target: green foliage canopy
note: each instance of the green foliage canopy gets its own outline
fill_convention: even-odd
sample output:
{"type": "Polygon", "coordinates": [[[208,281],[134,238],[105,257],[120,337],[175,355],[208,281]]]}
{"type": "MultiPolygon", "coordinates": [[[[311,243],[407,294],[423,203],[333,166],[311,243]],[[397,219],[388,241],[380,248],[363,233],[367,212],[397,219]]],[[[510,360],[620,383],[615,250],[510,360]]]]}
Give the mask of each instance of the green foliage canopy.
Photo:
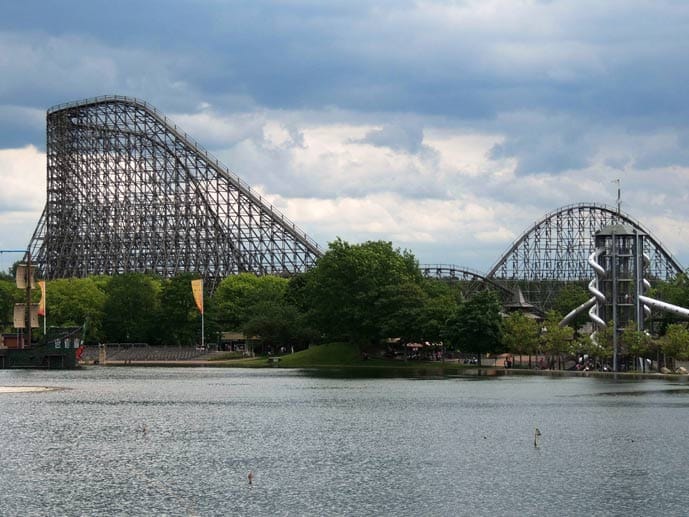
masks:
{"type": "MultiPolygon", "coordinates": [[[[587,301],[591,297],[587,290],[581,285],[574,283],[568,283],[559,291],[553,305],[553,310],[560,314],[565,315],[587,301]]],[[[588,316],[587,311],[583,311],[569,322],[572,327],[576,329],[588,322],[588,316]]]]}
{"type": "Polygon", "coordinates": [[[183,273],[172,278],[163,280],[160,292],[160,298],[159,339],[166,344],[189,346],[200,342],[201,322],[201,315],[195,303],[191,288],[191,281],[199,277],[197,274],[183,273]]]}
{"type": "Polygon", "coordinates": [[[103,338],[102,329],[102,323],[106,298],[105,292],[98,286],[98,282],[92,277],[87,278],[57,279],[47,283],[46,290],[46,308],[48,323],[52,326],[81,326],[86,324],[86,334],[83,339],[88,343],[95,343],[103,338]]]}
{"type": "Polygon", "coordinates": [[[158,342],[157,330],[159,326],[157,322],[159,315],[159,296],[161,285],[158,279],[139,273],[128,273],[112,276],[106,287],[107,298],[104,305],[103,330],[107,340],[111,342],[139,342],[154,343],[158,342]]]}
{"type": "Polygon", "coordinates": [[[539,338],[540,328],[537,321],[524,315],[522,312],[516,311],[508,315],[503,322],[503,343],[510,352],[517,354],[531,355],[536,354],[539,344],[539,338]]]}
{"type": "Polygon", "coordinates": [[[283,302],[289,281],[284,278],[273,276],[260,276],[250,273],[240,273],[240,274],[228,276],[221,281],[211,299],[208,309],[209,317],[215,321],[222,330],[239,330],[254,316],[258,305],[270,302],[278,304],[283,302]]]}
{"type": "Polygon", "coordinates": [[[560,326],[559,323],[563,317],[557,311],[549,311],[546,315],[540,336],[541,345],[544,352],[551,355],[560,355],[569,352],[573,342],[574,330],[569,326],[560,326]]]}
{"type": "Polygon", "coordinates": [[[445,335],[451,344],[464,352],[468,352],[478,354],[480,359],[480,354],[495,352],[501,348],[502,336],[501,306],[495,293],[491,291],[481,291],[459,306],[452,317],[448,320],[445,335]]]}
{"type": "Polygon", "coordinates": [[[14,279],[0,279],[0,329],[4,328],[7,329],[11,326],[14,303],[21,301],[22,292],[16,288],[14,279]]]}
{"type": "Polygon", "coordinates": [[[665,354],[679,360],[685,360],[689,358],[689,331],[684,324],[676,323],[669,325],[665,334],[660,340],[661,348],[665,354]]]}
{"type": "Polygon", "coordinates": [[[645,332],[636,329],[636,324],[634,321],[630,321],[620,334],[620,343],[622,351],[630,354],[635,357],[644,357],[650,352],[653,342],[650,336],[645,332]]]}
{"type": "Polygon", "coordinates": [[[388,333],[408,332],[409,327],[402,324],[402,320],[409,315],[416,320],[421,305],[413,298],[419,294],[417,287],[423,280],[416,260],[411,253],[394,249],[391,243],[380,241],[351,245],[339,239],[329,244],[329,249],[312,270],[307,273],[304,295],[309,304],[309,317],[314,327],[320,330],[327,340],[347,340],[351,342],[374,343],[385,337],[392,337],[388,333]]]}

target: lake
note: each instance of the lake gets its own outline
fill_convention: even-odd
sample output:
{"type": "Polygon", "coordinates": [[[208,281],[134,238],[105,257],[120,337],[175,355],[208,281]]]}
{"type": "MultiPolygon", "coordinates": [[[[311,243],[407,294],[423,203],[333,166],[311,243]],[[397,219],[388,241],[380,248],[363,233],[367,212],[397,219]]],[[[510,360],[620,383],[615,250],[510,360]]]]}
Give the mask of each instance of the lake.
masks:
{"type": "Polygon", "coordinates": [[[88,368],[77,371],[0,371],[0,386],[43,386],[61,388],[52,392],[0,392],[3,435],[0,507],[1,515],[314,515],[397,515],[683,515],[689,513],[689,471],[687,467],[689,435],[689,384],[679,381],[651,380],[619,381],[597,378],[556,378],[537,376],[414,378],[387,378],[374,375],[275,369],[171,368],[88,368]],[[539,447],[534,447],[535,427],[540,428],[539,447]],[[249,469],[255,473],[252,486],[246,481],[249,469]]]}

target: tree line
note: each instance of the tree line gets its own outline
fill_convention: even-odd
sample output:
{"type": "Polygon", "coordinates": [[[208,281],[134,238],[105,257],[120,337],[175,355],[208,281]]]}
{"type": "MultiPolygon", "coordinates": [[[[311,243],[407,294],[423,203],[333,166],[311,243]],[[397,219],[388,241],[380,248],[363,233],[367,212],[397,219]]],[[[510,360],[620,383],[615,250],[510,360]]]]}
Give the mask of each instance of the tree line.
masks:
{"type": "MultiPolygon", "coordinates": [[[[520,312],[505,315],[496,294],[486,288],[465,299],[458,283],[424,277],[413,254],[406,250],[395,249],[390,242],[376,241],[354,244],[338,239],[329,244],[328,250],[309,271],[289,278],[242,273],[224,278],[206,298],[205,317],[207,342],[214,342],[222,331],[238,331],[255,338],[265,347],[299,347],[328,342],[348,342],[370,350],[382,346],[388,338],[399,338],[400,343],[415,342],[443,343],[445,349],[478,355],[503,351],[528,356],[547,356],[551,366],[574,354],[585,354],[605,361],[612,356],[612,329],[603,329],[592,342],[587,335],[579,335],[573,330],[585,321],[586,314],[565,328],[558,325],[562,315],[589,297],[583,286],[572,284],[563,288],[543,321],[538,321],[520,312]]],[[[54,326],[85,326],[86,343],[121,342],[192,346],[200,342],[201,317],[193,299],[190,284],[199,275],[184,273],[168,279],[138,273],[53,280],[47,284],[47,324],[54,326]]],[[[654,337],[631,326],[619,337],[620,353],[639,357],[662,353],[680,359],[689,358],[689,331],[684,324],[665,315],[654,322],[654,337]]],[[[0,324],[5,332],[10,331],[13,304],[24,300],[9,274],[0,277],[0,324]]],[[[678,305],[689,306],[689,282],[686,275],[679,275],[673,282],[660,283],[652,295],[678,305]]]]}

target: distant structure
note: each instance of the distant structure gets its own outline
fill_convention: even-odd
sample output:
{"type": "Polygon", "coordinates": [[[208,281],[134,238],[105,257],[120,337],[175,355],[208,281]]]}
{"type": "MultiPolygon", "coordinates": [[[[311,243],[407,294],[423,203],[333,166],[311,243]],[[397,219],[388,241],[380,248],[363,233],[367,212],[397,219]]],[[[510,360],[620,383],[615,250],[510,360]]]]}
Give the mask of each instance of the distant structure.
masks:
{"type": "Polygon", "coordinates": [[[221,277],[240,272],[286,275],[307,271],[321,254],[317,244],[249,186],[232,173],[180,129],[147,103],[133,98],[107,96],[60,105],[49,109],[47,116],[47,203],[30,245],[36,264],[46,279],[130,272],[155,273],[168,278],[182,272],[200,272],[212,287],[221,277]]]}
{"type": "MultiPolygon", "coordinates": [[[[223,277],[242,272],[258,274],[291,275],[309,270],[323,253],[316,243],[262,197],[156,109],[140,99],[116,96],[106,96],[54,106],[47,113],[47,202],[28,248],[41,276],[46,279],[132,272],[153,273],[167,278],[183,272],[200,272],[211,292],[223,277]]],[[[610,224],[622,224],[645,234],[642,251],[648,259],[647,272],[650,278],[668,279],[683,270],[677,261],[637,222],[624,213],[604,205],[583,203],[559,208],[534,224],[511,246],[486,275],[455,265],[421,266],[423,275],[460,282],[466,295],[486,287],[497,290],[507,303],[523,292],[523,302],[546,308],[565,282],[587,282],[591,275],[586,260],[595,249],[594,233],[610,224]]]]}
{"type": "Polygon", "coordinates": [[[648,235],[636,228],[626,224],[611,224],[595,232],[595,249],[588,258],[588,265],[596,272],[588,287],[592,297],[586,302],[573,310],[563,318],[561,325],[566,324],[586,309],[596,329],[592,337],[595,341],[597,331],[613,323],[613,372],[618,370],[618,339],[623,329],[633,322],[639,332],[645,328],[645,320],[651,313],[651,308],[674,313],[685,318],[689,318],[689,309],[684,308],[654,299],[643,294],[652,286],[646,276],[651,261],[645,252],[648,235]]]}
{"type": "Polygon", "coordinates": [[[638,221],[616,208],[594,203],[580,203],[563,207],[547,214],[527,230],[510,247],[485,276],[504,285],[518,285],[522,290],[526,299],[542,307],[548,306],[564,283],[571,282],[586,284],[590,279],[589,257],[597,248],[595,236],[598,231],[611,225],[621,224],[645,236],[640,244],[647,259],[646,273],[650,279],[668,280],[684,270],[678,262],[638,221]]]}

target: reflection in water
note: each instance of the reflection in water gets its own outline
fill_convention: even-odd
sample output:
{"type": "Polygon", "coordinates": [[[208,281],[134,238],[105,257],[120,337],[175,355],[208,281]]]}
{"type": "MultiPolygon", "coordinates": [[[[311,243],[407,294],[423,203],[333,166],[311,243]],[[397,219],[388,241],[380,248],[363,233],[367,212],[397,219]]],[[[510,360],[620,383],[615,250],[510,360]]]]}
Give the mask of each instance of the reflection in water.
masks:
{"type": "Polygon", "coordinates": [[[3,415],[3,483],[2,514],[13,515],[432,515],[628,515],[684,514],[689,504],[684,458],[689,426],[689,386],[654,380],[627,382],[593,378],[503,377],[441,378],[431,370],[405,371],[409,378],[389,377],[390,371],[337,371],[93,368],[76,372],[36,372],[0,371],[0,386],[46,385],[71,389],[53,392],[0,394],[0,410],[3,415]],[[533,444],[535,427],[541,431],[536,449],[533,444]],[[246,480],[249,470],[253,475],[251,488],[246,480]]]}

